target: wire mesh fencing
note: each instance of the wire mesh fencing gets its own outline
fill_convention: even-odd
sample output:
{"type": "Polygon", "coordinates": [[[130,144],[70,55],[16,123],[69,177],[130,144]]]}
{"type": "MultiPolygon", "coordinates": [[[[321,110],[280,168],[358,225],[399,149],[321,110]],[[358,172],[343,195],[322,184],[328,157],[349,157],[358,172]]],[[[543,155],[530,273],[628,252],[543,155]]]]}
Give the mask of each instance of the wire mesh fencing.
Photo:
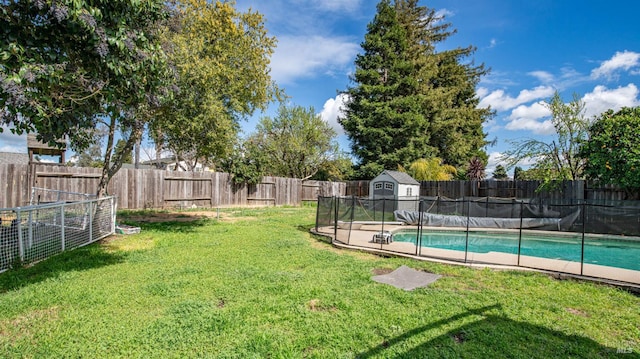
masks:
{"type": "Polygon", "coordinates": [[[116,197],[105,197],[98,199],[93,199],[67,203],[62,201],[53,203],[4,209],[0,209],[0,272],[19,266],[31,264],[68,250],[90,244],[115,233],[116,203],[116,197]]]}
{"type": "Polygon", "coordinates": [[[319,197],[316,230],[320,233],[331,235],[334,241],[340,244],[407,255],[425,257],[468,263],[508,265],[640,284],[640,201],[608,201],[604,202],[567,200],[479,198],[448,199],[443,197],[393,198],[319,197]]]}
{"type": "Polygon", "coordinates": [[[30,196],[30,205],[36,205],[49,203],[66,202],[74,202],[93,199],[97,199],[97,196],[93,194],[56,190],[38,187],[33,187],[30,196]]]}

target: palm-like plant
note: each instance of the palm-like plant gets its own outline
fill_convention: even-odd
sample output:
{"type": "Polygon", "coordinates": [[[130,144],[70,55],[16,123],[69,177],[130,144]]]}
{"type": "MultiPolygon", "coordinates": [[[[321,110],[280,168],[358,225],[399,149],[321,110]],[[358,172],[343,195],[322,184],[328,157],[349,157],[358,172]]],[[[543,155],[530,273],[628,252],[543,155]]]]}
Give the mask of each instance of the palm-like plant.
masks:
{"type": "Polygon", "coordinates": [[[481,180],[485,178],[485,166],[482,160],[477,157],[473,157],[469,162],[467,170],[467,176],[469,180],[481,180]]]}
{"type": "Polygon", "coordinates": [[[433,158],[427,159],[422,158],[412,162],[409,168],[409,174],[418,181],[442,181],[451,180],[453,176],[457,172],[455,167],[442,163],[442,159],[434,156],[433,158]]]}

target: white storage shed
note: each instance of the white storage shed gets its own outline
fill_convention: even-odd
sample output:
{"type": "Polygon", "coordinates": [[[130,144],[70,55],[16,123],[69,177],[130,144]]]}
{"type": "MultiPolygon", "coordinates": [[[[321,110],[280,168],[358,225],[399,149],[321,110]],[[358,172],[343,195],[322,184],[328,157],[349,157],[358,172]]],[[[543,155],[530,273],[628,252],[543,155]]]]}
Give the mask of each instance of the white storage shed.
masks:
{"type": "Polygon", "coordinates": [[[394,199],[395,205],[395,209],[412,209],[415,207],[420,194],[420,183],[408,174],[403,172],[386,170],[371,181],[369,191],[371,199],[394,199]]]}

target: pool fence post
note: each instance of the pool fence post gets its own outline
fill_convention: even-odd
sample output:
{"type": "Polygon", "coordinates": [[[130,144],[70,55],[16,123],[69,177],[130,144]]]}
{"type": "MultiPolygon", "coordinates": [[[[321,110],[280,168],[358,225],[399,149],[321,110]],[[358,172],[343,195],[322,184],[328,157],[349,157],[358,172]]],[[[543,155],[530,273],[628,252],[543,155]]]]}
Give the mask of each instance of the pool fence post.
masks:
{"type": "Polygon", "coordinates": [[[21,224],[22,219],[21,216],[21,210],[19,206],[16,211],[16,225],[15,230],[17,230],[17,235],[19,251],[20,261],[21,265],[25,260],[25,247],[23,241],[22,231],[21,224]]]}
{"type": "Polygon", "coordinates": [[[33,211],[29,209],[28,216],[28,222],[27,230],[28,228],[27,238],[28,248],[31,249],[33,245],[33,211]]]}
{"type": "MultiPolygon", "coordinates": [[[[381,230],[383,237],[384,235],[384,229],[386,210],[386,197],[382,199],[383,203],[382,208],[382,223],[381,230]]],[[[380,249],[383,249],[383,240],[381,240],[380,243],[380,249]]]]}
{"type": "MultiPolygon", "coordinates": [[[[468,250],[469,232],[470,212],[470,201],[468,197],[467,200],[467,216],[466,233],[465,250],[465,254],[464,263],[467,263],[468,257],[468,250]]],[[[464,196],[463,199],[464,201],[464,196]]]]}
{"type": "Polygon", "coordinates": [[[488,194],[486,198],[485,211],[485,217],[489,217],[489,208],[488,210],[489,204],[489,197],[488,194]]]}
{"type": "Polygon", "coordinates": [[[373,205],[373,221],[377,220],[376,219],[377,206],[377,202],[375,196],[375,191],[373,195],[373,196],[370,197],[370,200],[373,205]]]}
{"type": "MultiPolygon", "coordinates": [[[[316,216],[315,227],[315,231],[318,232],[319,212],[320,212],[321,204],[321,197],[319,194],[317,197],[316,216]]],[[[216,219],[219,220],[220,218],[220,214],[219,207],[217,207],[216,210],[217,210],[216,219]]]]}
{"type": "MultiPolygon", "coordinates": [[[[88,209],[88,216],[89,236],[89,243],[93,243],[93,219],[94,205],[98,207],[98,205],[97,201],[91,201],[87,203],[88,209]]],[[[115,233],[115,230],[112,231],[115,233]]],[[[110,207],[113,208],[113,206],[110,207]]]]}
{"type": "Polygon", "coordinates": [[[419,256],[421,255],[421,241],[422,227],[423,209],[424,207],[422,198],[421,200],[420,198],[418,206],[419,214],[418,219],[418,223],[416,243],[416,255],[419,256]]]}
{"type": "Polygon", "coordinates": [[[582,229],[581,250],[581,256],[580,275],[583,275],[584,265],[584,258],[585,238],[585,229],[586,225],[585,221],[586,219],[586,202],[587,201],[583,200],[582,205],[582,229]]]}
{"type": "Polygon", "coordinates": [[[336,196],[334,196],[333,195],[332,200],[334,204],[334,240],[337,240],[337,236],[338,220],[338,205],[339,207],[338,201],[336,196]]]}
{"type": "Polygon", "coordinates": [[[349,228],[349,232],[347,242],[348,245],[350,242],[350,237],[352,230],[355,215],[355,211],[356,205],[355,207],[356,199],[355,195],[352,195],[351,215],[349,228]]]}
{"type": "Polygon", "coordinates": [[[64,210],[65,204],[60,205],[60,212],[61,224],[60,228],[61,238],[61,251],[63,252],[66,250],[65,245],[65,212],[64,210]]]}
{"type": "Polygon", "coordinates": [[[522,239],[523,216],[523,211],[524,201],[520,201],[520,220],[518,244],[517,267],[518,266],[520,266],[521,249],[522,239]]]}

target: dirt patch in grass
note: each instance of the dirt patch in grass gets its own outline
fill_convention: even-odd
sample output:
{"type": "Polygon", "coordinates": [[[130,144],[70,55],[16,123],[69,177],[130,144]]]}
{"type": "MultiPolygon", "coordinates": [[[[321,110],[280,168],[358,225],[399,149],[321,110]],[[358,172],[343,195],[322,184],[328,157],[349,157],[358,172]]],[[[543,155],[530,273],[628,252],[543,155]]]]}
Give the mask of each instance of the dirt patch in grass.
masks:
{"type": "Polygon", "coordinates": [[[567,311],[572,314],[584,317],[588,317],[589,316],[588,313],[585,312],[581,310],[573,308],[566,308],[567,311]]]}
{"type": "Polygon", "coordinates": [[[219,299],[218,304],[217,302],[217,307],[220,308],[224,308],[226,304],[225,300],[223,299],[219,299]]]}
{"type": "Polygon", "coordinates": [[[337,310],[336,306],[331,306],[323,304],[319,299],[312,299],[307,303],[307,307],[312,311],[328,311],[333,312],[337,310]]]}
{"type": "Polygon", "coordinates": [[[463,342],[467,341],[467,337],[466,333],[462,332],[461,332],[454,334],[452,337],[455,343],[460,344],[465,343],[463,342]]]}
{"type": "Polygon", "coordinates": [[[125,214],[119,217],[122,220],[130,221],[140,223],[151,223],[174,222],[191,222],[210,219],[217,219],[226,222],[236,222],[240,220],[249,220],[256,219],[256,217],[236,216],[232,213],[209,211],[197,211],[181,212],[177,211],[173,212],[170,211],[166,212],[151,212],[139,214],[125,214]]]}
{"type": "Polygon", "coordinates": [[[121,217],[124,220],[136,222],[141,223],[149,223],[172,222],[188,222],[211,218],[206,216],[201,213],[193,212],[186,213],[182,212],[150,212],[145,214],[125,215],[121,217]]]}
{"type": "Polygon", "coordinates": [[[378,275],[383,275],[388,274],[394,271],[393,269],[387,268],[374,268],[373,270],[372,268],[372,273],[377,276],[378,275]]]}
{"type": "Polygon", "coordinates": [[[59,316],[59,307],[54,306],[52,307],[40,310],[34,310],[23,315],[17,317],[12,320],[0,322],[0,336],[9,338],[14,342],[21,338],[25,337],[29,338],[33,337],[32,329],[36,324],[56,320],[59,316]]]}

